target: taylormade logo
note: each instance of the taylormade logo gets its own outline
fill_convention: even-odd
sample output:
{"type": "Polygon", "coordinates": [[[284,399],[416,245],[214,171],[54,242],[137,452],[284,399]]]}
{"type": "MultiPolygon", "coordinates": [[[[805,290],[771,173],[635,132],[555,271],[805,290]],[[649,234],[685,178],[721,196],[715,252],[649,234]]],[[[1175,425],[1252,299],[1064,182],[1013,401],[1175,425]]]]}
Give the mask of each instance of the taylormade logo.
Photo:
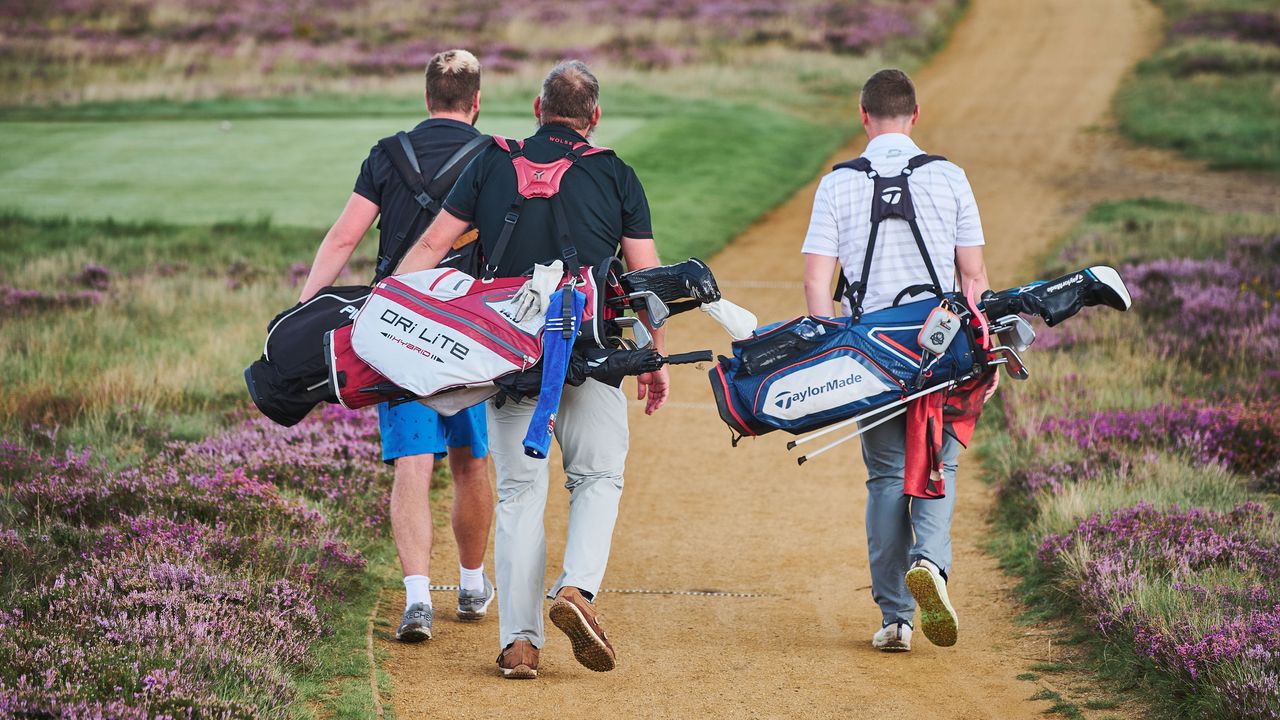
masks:
{"type": "Polygon", "coordinates": [[[1085,277],[1083,273],[1079,273],[1067,279],[1046,288],[1045,289],[1045,293],[1053,293],[1060,290],[1085,281],[1085,277]]]}
{"type": "Polygon", "coordinates": [[[796,392],[785,391],[777,396],[774,405],[780,408],[789,409],[796,402],[803,402],[820,394],[837,390],[863,381],[863,375],[859,373],[852,373],[848,377],[832,379],[822,386],[812,386],[796,392]]]}
{"type": "Polygon", "coordinates": [[[762,412],[778,419],[795,419],[845,405],[891,389],[871,371],[852,357],[846,355],[837,357],[788,375],[773,384],[769,391],[770,400],[762,412]]]}
{"type": "Polygon", "coordinates": [[[889,187],[882,192],[881,197],[882,201],[891,205],[895,205],[899,203],[901,199],[902,191],[900,187],[889,187]]]}

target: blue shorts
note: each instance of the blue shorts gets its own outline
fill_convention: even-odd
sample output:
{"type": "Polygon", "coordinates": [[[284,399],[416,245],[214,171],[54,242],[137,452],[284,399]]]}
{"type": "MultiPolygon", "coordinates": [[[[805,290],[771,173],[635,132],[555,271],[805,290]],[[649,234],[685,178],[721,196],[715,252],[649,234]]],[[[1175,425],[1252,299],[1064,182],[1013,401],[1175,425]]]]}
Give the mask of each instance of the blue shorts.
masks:
{"type": "Polygon", "coordinates": [[[393,407],[384,402],[378,405],[379,425],[384,463],[394,464],[395,459],[408,456],[434,454],[437,460],[445,458],[447,449],[469,447],[473,457],[482,458],[488,455],[488,439],[485,408],[483,403],[464,410],[452,416],[444,417],[418,402],[406,402],[393,407]]]}

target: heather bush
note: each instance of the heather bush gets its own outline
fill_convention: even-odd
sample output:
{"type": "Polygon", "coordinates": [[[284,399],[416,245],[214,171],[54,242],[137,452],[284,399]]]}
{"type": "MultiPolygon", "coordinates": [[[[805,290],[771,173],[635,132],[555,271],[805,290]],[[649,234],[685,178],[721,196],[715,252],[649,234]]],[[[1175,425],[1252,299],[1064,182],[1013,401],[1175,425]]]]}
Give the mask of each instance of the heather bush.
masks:
{"type": "Polygon", "coordinates": [[[1047,536],[1038,550],[1040,561],[1057,574],[1064,592],[1079,605],[1103,639],[1133,648],[1135,663],[1150,672],[1148,676],[1158,686],[1175,688],[1178,711],[1199,717],[1280,718],[1280,568],[1280,533],[1274,516],[1257,503],[1241,504],[1227,513],[1174,507],[1162,511],[1142,502],[1130,508],[1091,515],[1068,533],[1047,536]]]}
{"type": "Polygon", "coordinates": [[[1280,522],[1257,501],[1280,489],[1280,376],[1273,333],[1280,276],[1280,238],[1274,218],[1216,215],[1186,206],[1143,200],[1097,207],[1052,263],[1049,274],[1100,262],[1118,266],[1134,297],[1131,313],[1086,313],[1044,333],[1027,356],[1033,379],[1000,389],[1007,432],[988,448],[986,465],[997,481],[997,520],[1006,563],[1024,573],[1024,591],[1038,604],[1069,613],[1088,624],[1101,664],[1171,717],[1280,718],[1280,522]]]}
{"type": "Polygon", "coordinates": [[[366,413],[330,410],[288,431],[272,432],[256,420],[246,421],[221,436],[198,443],[174,443],[164,455],[140,465],[112,470],[89,451],[46,453],[5,440],[0,441],[0,626],[0,717],[284,717],[297,696],[292,675],[310,666],[308,654],[348,592],[361,582],[366,560],[349,542],[382,529],[388,486],[375,455],[372,417],[366,413]]]}

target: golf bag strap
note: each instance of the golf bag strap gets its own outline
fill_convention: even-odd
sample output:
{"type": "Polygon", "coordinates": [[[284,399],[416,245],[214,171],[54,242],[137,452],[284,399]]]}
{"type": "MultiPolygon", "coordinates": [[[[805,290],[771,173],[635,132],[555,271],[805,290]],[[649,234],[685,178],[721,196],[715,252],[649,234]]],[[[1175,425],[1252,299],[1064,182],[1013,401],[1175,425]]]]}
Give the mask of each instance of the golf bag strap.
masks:
{"type": "MultiPolygon", "coordinates": [[[[848,297],[853,322],[858,322],[863,312],[863,304],[869,281],[871,264],[880,223],[889,217],[898,217],[907,221],[930,277],[935,293],[941,294],[941,285],[916,220],[912,201],[910,196],[908,180],[913,171],[931,162],[946,159],[942,156],[922,154],[911,157],[901,174],[901,208],[891,214],[884,212],[878,194],[872,198],[870,223],[871,227],[859,281],[849,284],[844,273],[840,272],[833,301],[848,297]]],[[[844,168],[864,173],[879,191],[881,184],[888,186],[897,178],[884,179],[874,170],[868,158],[861,157],[833,166],[833,171],[844,168]]],[[[910,290],[917,290],[919,286],[913,286],[910,290]]]]}
{"type": "Polygon", "coordinates": [[[405,229],[398,233],[379,258],[375,272],[377,281],[389,276],[403,256],[425,228],[418,227],[423,215],[434,217],[441,209],[440,197],[449,191],[467,165],[489,142],[489,136],[477,135],[455,151],[438,170],[428,185],[425,179],[414,148],[407,133],[402,131],[393,136],[382,139],[378,144],[391,161],[401,182],[409,189],[418,207],[413,218],[405,229]]]}
{"type": "MultiPolygon", "coordinates": [[[[492,280],[496,275],[498,264],[504,254],[519,220],[525,198],[518,191],[504,218],[504,223],[495,246],[493,256],[486,261],[483,280],[492,280]]],[[[512,139],[499,136],[493,136],[493,142],[508,153],[514,166],[517,159],[523,156],[523,141],[512,139]]]]}
{"type": "MultiPolygon", "coordinates": [[[[517,177],[517,194],[508,210],[491,259],[485,266],[485,279],[491,279],[495,276],[498,264],[508,245],[518,222],[525,200],[534,196],[550,200],[556,231],[557,244],[568,276],[576,276],[580,268],[577,250],[573,243],[569,224],[559,196],[560,180],[582,157],[613,152],[609,148],[594,147],[584,142],[575,143],[559,161],[551,163],[532,163],[525,158],[523,147],[526,141],[494,136],[493,141],[508,153],[517,177]],[[550,171],[551,176],[544,181],[543,174],[550,171]]],[[[566,302],[567,312],[572,310],[571,297],[566,302]]]]}

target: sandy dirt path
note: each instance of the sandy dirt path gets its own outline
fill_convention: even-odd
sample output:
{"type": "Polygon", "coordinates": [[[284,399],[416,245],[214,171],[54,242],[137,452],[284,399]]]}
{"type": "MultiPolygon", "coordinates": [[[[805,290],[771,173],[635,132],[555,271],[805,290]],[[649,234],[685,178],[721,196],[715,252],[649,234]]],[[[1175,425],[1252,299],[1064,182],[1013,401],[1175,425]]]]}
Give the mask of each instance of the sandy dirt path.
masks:
{"type": "MultiPolygon", "coordinates": [[[[388,637],[403,606],[402,593],[385,592],[376,641],[388,654],[397,717],[816,717],[1013,718],[1040,716],[1044,705],[1026,701],[1035,688],[1014,678],[1032,662],[1050,657],[1045,638],[1015,625],[1008,580],[982,550],[991,495],[977,477],[974,457],[962,457],[954,535],[956,556],[951,593],[961,619],[960,642],[953,648],[935,648],[920,635],[911,654],[885,655],[868,646],[880,616],[870,596],[864,530],[864,477],[856,442],[798,469],[781,432],[731,448],[728,431],[716,416],[704,372],[680,367],[673,372],[674,401],[655,417],[644,417],[634,402],[628,475],[606,586],[615,589],[714,590],[761,595],[756,597],[604,593],[599,603],[620,659],[614,673],[594,674],[574,663],[567,640],[550,625],[537,682],[504,681],[496,674],[497,618],[469,626],[452,621],[452,593],[437,592],[436,640],[417,646],[398,645],[388,637]]],[[[1062,182],[1083,168],[1079,149],[1085,129],[1102,122],[1121,75],[1157,42],[1157,15],[1139,0],[976,0],[949,44],[917,77],[923,112],[918,138],[923,149],[948,156],[968,171],[982,212],[993,284],[1003,287],[1027,278],[1034,262],[1070,220],[1071,199],[1062,182]]],[[[754,310],[764,323],[802,314],[800,243],[806,227],[815,180],[711,261],[728,297],[754,310]]],[[[698,312],[672,321],[670,343],[673,351],[707,347],[726,353],[727,337],[698,312]]],[[[557,571],[568,499],[553,473],[547,518],[550,556],[548,585],[557,571]]],[[[455,556],[447,528],[439,528],[434,573],[437,582],[455,582],[455,556]]],[[[838,154],[843,160],[860,152],[861,140],[838,154]]]]}

